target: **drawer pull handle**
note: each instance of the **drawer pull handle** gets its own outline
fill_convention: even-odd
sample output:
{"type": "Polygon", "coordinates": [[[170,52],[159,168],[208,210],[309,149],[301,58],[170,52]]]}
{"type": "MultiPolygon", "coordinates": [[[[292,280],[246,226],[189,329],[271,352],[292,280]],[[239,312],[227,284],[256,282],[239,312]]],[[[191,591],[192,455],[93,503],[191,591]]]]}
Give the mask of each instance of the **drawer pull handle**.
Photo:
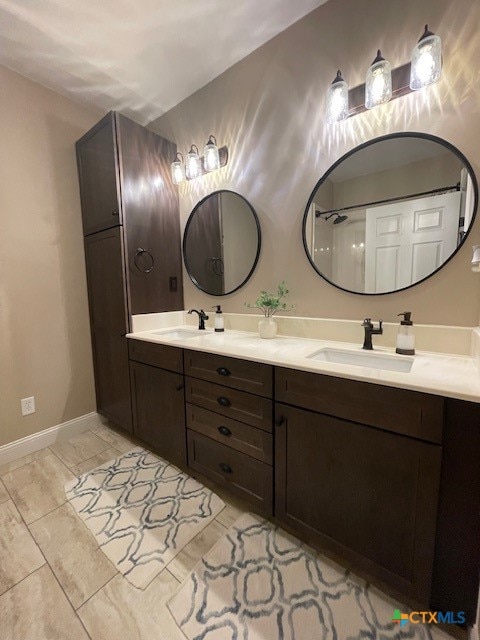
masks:
{"type": "Polygon", "coordinates": [[[280,416],[275,420],[275,424],[276,426],[280,426],[284,424],[285,420],[285,418],[284,416],[280,416]]]}
{"type": "Polygon", "coordinates": [[[219,426],[218,429],[219,433],[227,437],[231,435],[232,431],[225,426],[219,426]]]}
{"type": "Polygon", "coordinates": [[[230,407],[231,405],[231,401],[227,398],[222,396],[217,398],[217,402],[222,406],[226,407],[230,407]]]}
{"type": "Polygon", "coordinates": [[[219,375],[221,375],[227,377],[231,375],[231,373],[227,368],[223,367],[220,367],[216,370],[219,375]]]}
{"type": "Polygon", "coordinates": [[[229,474],[233,472],[232,468],[227,464],[225,463],[219,463],[219,466],[222,471],[229,474]]]}

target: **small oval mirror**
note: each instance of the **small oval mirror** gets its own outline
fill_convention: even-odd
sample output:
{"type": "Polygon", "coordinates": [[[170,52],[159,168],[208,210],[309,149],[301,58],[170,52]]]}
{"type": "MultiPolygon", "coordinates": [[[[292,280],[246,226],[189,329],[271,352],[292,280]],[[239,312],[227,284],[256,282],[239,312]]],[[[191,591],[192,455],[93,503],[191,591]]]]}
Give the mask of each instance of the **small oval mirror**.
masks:
{"type": "Polygon", "coordinates": [[[431,276],[449,261],[464,241],[472,226],[478,204],[478,185],[470,163],[458,149],[440,138],[420,133],[397,133],[372,140],[352,150],[337,161],[318,182],[308,202],[303,221],[303,241],[308,258],[319,275],[338,288],[355,293],[373,295],[390,293],[411,287],[431,276]]]}
{"type": "Polygon", "coordinates": [[[261,236],[259,220],[251,204],[240,194],[227,190],[220,190],[208,195],[195,206],[186,224],[183,241],[183,254],[185,266],[190,279],[199,289],[211,295],[220,296],[234,292],[246,283],[251,276],[258,261],[261,244],[261,236]]]}

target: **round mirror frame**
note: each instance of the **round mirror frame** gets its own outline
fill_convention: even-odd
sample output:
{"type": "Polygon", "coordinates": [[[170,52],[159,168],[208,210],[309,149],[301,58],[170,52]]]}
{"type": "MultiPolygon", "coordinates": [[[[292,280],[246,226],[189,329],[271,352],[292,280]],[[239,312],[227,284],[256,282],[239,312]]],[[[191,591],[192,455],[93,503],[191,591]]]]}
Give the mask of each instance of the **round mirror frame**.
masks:
{"type": "Polygon", "coordinates": [[[409,289],[423,282],[433,276],[445,266],[456,254],[461,248],[469,235],[475,221],[478,207],[479,193],[477,180],[471,164],[461,151],[457,149],[454,145],[439,137],[429,134],[417,132],[399,132],[378,137],[361,144],[350,150],[335,162],[323,175],[316,184],[310,196],[303,216],[302,227],[302,239],[305,252],[310,263],[316,272],[326,281],[330,284],[343,291],[357,295],[372,296],[388,295],[409,289]],[[474,202],[471,223],[462,240],[455,250],[439,267],[427,276],[408,286],[386,292],[372,293],[353,291],[337,284],[325,276],[317,267],[308,249],[306,234],[307,217],[310,212],[310,208],[318,189],[334,170],[343,162],[355,153],[378,142],[396,138],[405,138],[408,137],[419,138],[438,143],[453,153],[461,160],[468,171],[472,181],[474,192],[474,202]]]}
{"type": "Polygon", "coordinates": [[[182,245],[182,249],[183,259],[188,276],[194,285],[203,292],[214,297],[220,297],[232,294],[245,285],[251,277],[257,265],[259,259],[261,248],[261,230],[259,218],[255,210],[249,201],[243,196],[237,192],[226,189],[220,189],[209,194],[197,203],[192,210],[187,221],[184,231],[182,245]],[[244,201],[251,211],[256,226],[258,245],[254,261],[251,269],[243,281],[234,289],[225,293],[215,294],[208,291],[203,288],[192,273],[186,255],[186,237],[191,223],[194,216],[203,203],[213,196],[222,193],[228,193],[236,195],[244,201]]]}

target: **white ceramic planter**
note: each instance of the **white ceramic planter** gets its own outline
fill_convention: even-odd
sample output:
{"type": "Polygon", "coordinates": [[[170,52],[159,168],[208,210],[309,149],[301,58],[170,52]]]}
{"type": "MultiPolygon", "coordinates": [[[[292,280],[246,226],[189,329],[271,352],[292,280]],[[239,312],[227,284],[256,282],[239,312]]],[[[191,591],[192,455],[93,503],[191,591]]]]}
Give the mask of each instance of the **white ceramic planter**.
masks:
{"type": "Polygon", "coordinates": [[[277,325],[276,321],[272,318],[264,318],[258,322],[258,331],[261,338],[266,339],[271,339],[275,337],[277,333],[277,325]]]}

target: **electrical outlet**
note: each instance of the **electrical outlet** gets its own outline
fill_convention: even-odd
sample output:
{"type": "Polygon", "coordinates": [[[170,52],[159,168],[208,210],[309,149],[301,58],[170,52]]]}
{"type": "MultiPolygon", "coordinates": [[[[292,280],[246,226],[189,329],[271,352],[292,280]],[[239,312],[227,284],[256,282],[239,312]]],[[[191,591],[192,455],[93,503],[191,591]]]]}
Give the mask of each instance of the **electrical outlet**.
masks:
{"type": "Polygon", "coordinates": [[[172,292],[177,292],[177,278],[175,277],[170,277],[169,280],[169,291],[172,292]]]}
{"type": "Polygon", "coordinates": [[[24,416],[35,413],[35,399],[33,396],[27,398],[21,399],[21,404],[22,416],[24,416]]]}

